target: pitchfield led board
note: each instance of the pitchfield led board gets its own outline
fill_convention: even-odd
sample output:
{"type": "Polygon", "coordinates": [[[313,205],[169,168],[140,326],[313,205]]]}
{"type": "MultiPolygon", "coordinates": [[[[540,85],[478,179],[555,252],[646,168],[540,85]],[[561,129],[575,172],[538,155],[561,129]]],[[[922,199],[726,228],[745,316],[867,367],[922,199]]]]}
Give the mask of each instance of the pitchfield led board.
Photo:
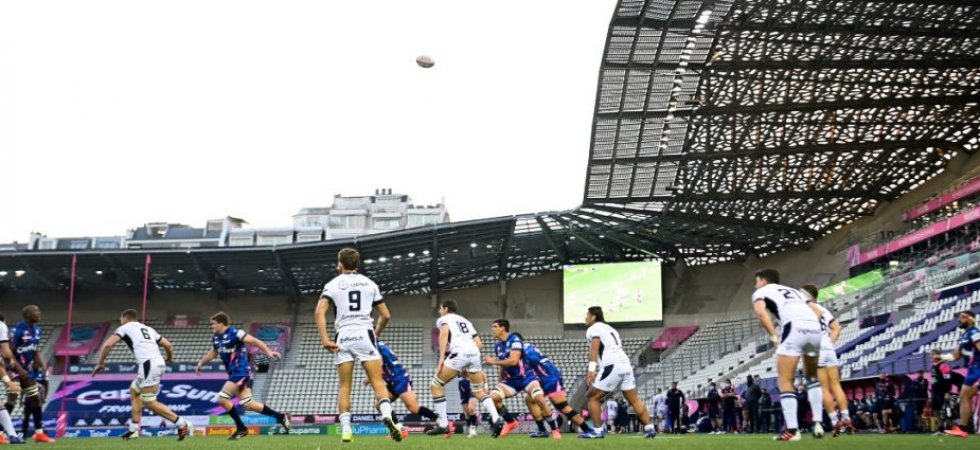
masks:
{"type": "Polygon", "coordinates": [[[563,276],[563,323],[574,325],[583,324],[587,310],[590,306],[602,306],[607,323],[658,323],[663,321],[663,304],[661,263],[656,261],[601,264],[573,265],[565,266],[563,276]]]}

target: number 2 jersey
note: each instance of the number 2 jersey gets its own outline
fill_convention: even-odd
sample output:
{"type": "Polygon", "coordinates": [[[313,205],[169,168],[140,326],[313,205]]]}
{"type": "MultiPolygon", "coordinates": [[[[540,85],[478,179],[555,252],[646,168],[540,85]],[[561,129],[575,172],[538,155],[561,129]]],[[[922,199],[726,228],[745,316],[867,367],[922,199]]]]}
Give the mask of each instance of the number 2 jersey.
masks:
{"type": "Polygon", "coordinates": [[[454,313],[450,313],[440,317],[436,322],[436,327],[440,329],[444,326],[447,326],[449,331],[449,340],[446,351],[448,355],[474,353],[479,354],[480,350],[477,346],[474,339],[478,336],[476,329],[470,321],[465,318],[454,313]]]}
{"type": "Polygon", "coordinates": [[[334,307],[336,313],[335,326],[338,334],[350,331],[372,330],[374,326],[372,315],[373,307],[383,302],[383,298],[377,285],[371,280],[365,276],[357,273],[340,274],[326,284],[320,297],[329,299],[334,307]]]}
{"type": "Polygon", "coordinates": [[[150,360],[163,360],[159,347],[159,343],[162,338],[153,328],[138,322],[132,321],[120,326],[114,333],[121,338],[131,351],[139,364],[143,363],[150,360]]]}
{"type": "Polygon", "coordinates": [[[219,333],[212,336],[213,349],[217,352],[223,363],[230,378],[237,377],[246,377],[250,375],[250,370],[247,355],[247,348],[244,340],[247,335],[245,331],[232,327],[228,327],[224,333],[219,333]]]}
{"type": "Polygon", "coordinates": [[[600,339],[599,354],[599,365],[603,367],[616,364],[623,364],[630,365],[630,359],[623,349],[618,331],[609,325],[603,322],[597,322],[588,328],[586,335],[587,339],[590,344],[595,339],[600,339]]]}
{"type": "Polygon", "coordinates": [[[757,301],[764,301],[769,311],[774,315],[782,326],[793,322],[808,322],[815,326],[819,326],[820,322],[813,310],[808,306],[808,296],[799,290],[785,286],[772,283],[758,289],[753,293],[752,298],[753,303],[757,301]]]}

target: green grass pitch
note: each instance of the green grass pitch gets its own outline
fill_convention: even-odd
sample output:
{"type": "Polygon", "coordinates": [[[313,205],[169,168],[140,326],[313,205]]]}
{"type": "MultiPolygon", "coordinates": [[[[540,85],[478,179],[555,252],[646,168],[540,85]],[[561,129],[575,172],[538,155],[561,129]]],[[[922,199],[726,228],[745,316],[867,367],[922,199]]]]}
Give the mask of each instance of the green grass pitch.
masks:
{"type": "Polygon", "coordinates": [[[174,437],[141,438],[135,442],[106,438],[62,439],[51,447],[87,449],[132,449],[136,450],[167,449],[301,449],[309,450],[350,449],[456,450],[461,448],[469,450],[524,449],[576,449],[617,450],[648,447],[675,450],[723,449],[728,450],[758,450],[788,448],[800,449],[899,450],[948,449],[976,449],[980,441],[980,437],[975,436],[968,438],[935,437],[924,435],[861,435],[817,440],[806,436],[801,442],[773,442],[768,435],[717,436],[695,435],[676,436],[663,435],[651,440],[642,439],[639,435],[614,435],[602,440],[580,440],[568,433],[563,440],[531,439],[517,434],[499,439],[492,439],[486,435],[471,439],[461,435],[448,439],[415,435],[398,444],[383,437],[373,436],[356,437],[353,443],[342,445],[338,436],[251,436],[239,441],[230,441],[220,437],[194,437],[178,443],[174,437]]]}

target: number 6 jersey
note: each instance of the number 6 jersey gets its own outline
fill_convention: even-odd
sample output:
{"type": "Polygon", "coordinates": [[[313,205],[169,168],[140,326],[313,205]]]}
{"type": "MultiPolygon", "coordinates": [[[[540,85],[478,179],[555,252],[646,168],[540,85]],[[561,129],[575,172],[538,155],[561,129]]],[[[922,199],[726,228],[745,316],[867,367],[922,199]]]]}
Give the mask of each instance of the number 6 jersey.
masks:
{"type": "Polygon", "coordinates": [[[363,275],[356,273],[340,274],[326,284],[321,294],[321,298],[327,298],[332,304],[336,312],[335,325],[337,332],[356,330],[372,330],[374,326],[372,315],[373,307],[383,302],[378,286],[371,280],[363,275]]]}
{"type": "Polygon", "coordinates": [[[138,322],[132,321],[118,327],[114,334],[120,337],[132,352],[139,365],[150,360],[163,360],[159,347],[159,342],[162,338],[153,328],[138,322]]]}

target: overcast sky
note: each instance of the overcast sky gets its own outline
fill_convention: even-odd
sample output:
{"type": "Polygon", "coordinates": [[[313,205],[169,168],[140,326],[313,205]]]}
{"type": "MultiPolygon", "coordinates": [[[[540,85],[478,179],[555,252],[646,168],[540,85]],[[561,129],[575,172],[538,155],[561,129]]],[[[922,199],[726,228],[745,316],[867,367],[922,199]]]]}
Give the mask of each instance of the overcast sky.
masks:
{"type": "Polygon", "coordinates": [[[330,205],[334,194],[368,194],[383,186],[411,195],[418,204],[446,202],[454,221],[576,207],[582,199],[599,62],[615,0],[508,0],[489,2],[441,0],[311,1],[88,1],[0,2],[0,190],[5,205],[0,216],[0,242],[25,241],[32,230],[56,237],[118,234],[149,221],[180,222],[202,227],[208,218],[238,215],[257,227],[291,225],[291,216],[301,207],[330,205]],[[413,62],[421,53],[433,56],[437,66],[425,71],[413,62]]]}

